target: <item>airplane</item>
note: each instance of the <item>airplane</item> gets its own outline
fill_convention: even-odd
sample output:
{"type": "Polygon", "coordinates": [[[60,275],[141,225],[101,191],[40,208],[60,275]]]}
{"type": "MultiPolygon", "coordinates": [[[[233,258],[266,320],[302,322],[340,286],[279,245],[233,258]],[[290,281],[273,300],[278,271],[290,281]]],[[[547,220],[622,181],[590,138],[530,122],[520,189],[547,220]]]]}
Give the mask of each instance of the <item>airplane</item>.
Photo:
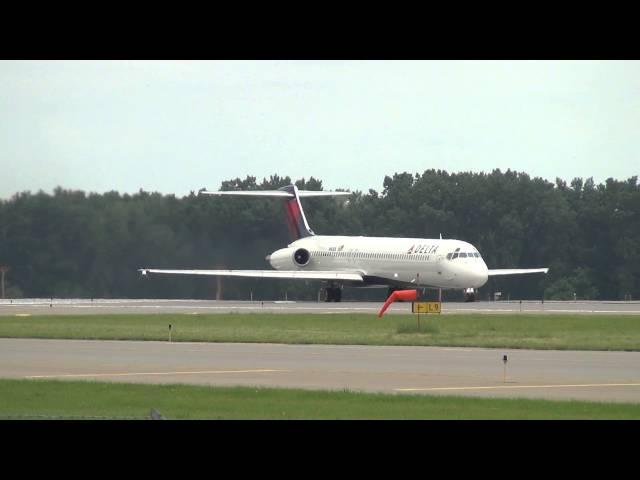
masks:
{"type": "Polygon", "coordinates": [[[299,198],[352,195],[349,192],[316,191],[300,190],[294,185],[289,185],[276,190],[226,191],[214,191],[200,190],[199,195],[276,197],[284,199],[287,223],[293,240],[290,244],[266,256],[273,270],[173,270],[146,268],[139,269],[142,275],[155,274],[202,275],[323,281],[326,302],[341,302],[343,286],[368,287],[388,287],[388,297],[395,291],[408,288],[461,289],[465,295],[465,301],[474,301],[478,289],[494,276],[541,273],[547,273],[549,268],[517,269],[488,269],[478,250],[470,243],[454,239],[440,239],[316,235],[309,226],[299,198]]]}

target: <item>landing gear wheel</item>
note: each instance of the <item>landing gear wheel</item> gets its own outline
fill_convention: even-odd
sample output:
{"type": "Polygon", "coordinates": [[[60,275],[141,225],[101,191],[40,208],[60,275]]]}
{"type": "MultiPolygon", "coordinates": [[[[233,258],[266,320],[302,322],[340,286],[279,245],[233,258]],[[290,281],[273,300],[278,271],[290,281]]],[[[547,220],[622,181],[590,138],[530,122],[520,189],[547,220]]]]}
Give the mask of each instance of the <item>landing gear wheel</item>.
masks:
{"type": "Polygon", "coordinates": [[[470,288],[465,290],[464,295],[464,301],[467,302],[474,302],[476,299],[476,293],[475,289],[470,288]]]}
{"type": "Polygon", "coordinates": [[[342,290],[338,287],[328,287],[324,290],[326,291],[326,296],[325,301],[328,302],[340,302],[341,300],[341,296],[342,290]]]}

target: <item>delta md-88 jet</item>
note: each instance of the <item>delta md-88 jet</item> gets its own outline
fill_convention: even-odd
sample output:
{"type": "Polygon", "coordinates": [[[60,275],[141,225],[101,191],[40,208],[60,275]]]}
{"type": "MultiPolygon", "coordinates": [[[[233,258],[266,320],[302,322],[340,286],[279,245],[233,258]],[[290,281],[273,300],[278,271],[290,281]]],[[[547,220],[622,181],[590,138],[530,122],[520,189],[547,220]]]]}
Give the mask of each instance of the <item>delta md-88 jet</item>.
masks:
{"type": "Polygon", "coordinates": [[[143,274],[178,274],[314,280],[325,282],[326,301],[341,301],[342,286],[387,286],[390,294],[395,290],[411,288],[460,289],[464,291],[467,301],[473,301],[477,289],[485,284],[490,276],[538,273],[546,273],[549,268],[523,269],[488,269],[477,249],[468,242],[451,239],[435,239],[316,235],[308,225],[299,198],[342,195],[350,195],[350,192],[335,192],[298,190],[294,184],[276,190],[234,191],[207,191],[203,189],[198,193],[208,195],[228,195],[284,198],[287,223],[294,240],[285,248],[280,249],[265,257],[274,270],[168,270],[145,268],[139,270],[143,274]]]}

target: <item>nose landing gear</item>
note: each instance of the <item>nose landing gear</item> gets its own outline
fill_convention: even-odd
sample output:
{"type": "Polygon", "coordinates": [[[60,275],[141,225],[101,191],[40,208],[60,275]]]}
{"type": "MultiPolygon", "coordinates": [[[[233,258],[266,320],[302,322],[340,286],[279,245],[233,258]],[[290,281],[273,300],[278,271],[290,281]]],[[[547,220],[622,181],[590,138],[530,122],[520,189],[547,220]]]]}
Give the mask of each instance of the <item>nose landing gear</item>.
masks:
{"type": "Polygon", "coordinates": [[[474,302],[476,299],[476,290],[473,288],[468,288],[464,290],[464,301],[467,302],[474,302]]]}

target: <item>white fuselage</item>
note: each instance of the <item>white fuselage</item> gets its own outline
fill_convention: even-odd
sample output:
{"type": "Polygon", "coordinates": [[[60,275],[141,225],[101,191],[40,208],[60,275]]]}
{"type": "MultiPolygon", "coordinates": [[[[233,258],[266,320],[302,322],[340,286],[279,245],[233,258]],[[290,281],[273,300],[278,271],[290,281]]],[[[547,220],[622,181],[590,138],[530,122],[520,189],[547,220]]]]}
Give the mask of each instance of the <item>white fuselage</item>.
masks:
{"type": "Polygon", "coordinates": [[[418,286],[437,288],[478,288],[486,283],[488,276],[488,269],[476,248],[467,242],[449,239],[431,239],[341,236],[318,236],[314,235],[297,240],[267,257],[273,267],[278,270],[323,271],[327,270],[361,272],[369,284],[377,284],[401,286],[418,286]],[[308,251],[309,255],[304,252],[299,253],[297,262],[294,254],[302,249],[308,251]]]}

